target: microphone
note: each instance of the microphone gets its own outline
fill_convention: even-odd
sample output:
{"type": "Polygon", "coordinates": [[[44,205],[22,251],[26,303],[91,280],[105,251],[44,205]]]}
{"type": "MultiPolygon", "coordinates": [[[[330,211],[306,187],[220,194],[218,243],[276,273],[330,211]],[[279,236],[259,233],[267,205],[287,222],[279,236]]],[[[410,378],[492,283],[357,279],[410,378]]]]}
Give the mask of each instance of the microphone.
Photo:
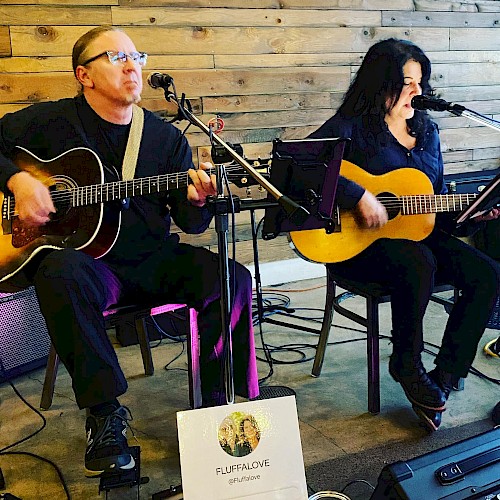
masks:
{"type": "Polygon", "coordinates": [[[421,110],[448,111],[452,112],[456,114],[460,114],[466,109],[462,106],[457,104],[450,103],[444,100],[436,97],[423,95],[418,95],[413,97],[411,101],[411,105],[414,109],[421,110]]]}
{"type": "Polygon", "coordinates": [[[169,87],[172,83],[173,79],[170,75],[163,73],[154,72],[149,75],[147,79],[148,84],[154,89],[161,88],[165,89],[169,87]]]}

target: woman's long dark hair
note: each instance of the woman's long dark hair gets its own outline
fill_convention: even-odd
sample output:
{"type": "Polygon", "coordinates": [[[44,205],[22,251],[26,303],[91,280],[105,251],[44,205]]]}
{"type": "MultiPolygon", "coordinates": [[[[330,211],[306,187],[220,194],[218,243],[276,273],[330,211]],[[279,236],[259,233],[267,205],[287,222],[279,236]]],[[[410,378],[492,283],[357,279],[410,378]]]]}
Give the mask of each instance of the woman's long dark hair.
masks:
{"type": "MultiPolygon", "coordinates": [[[[343,102],[338,111],[340,115],[346,118],[357,116],[362,116],[366,119],[369,126],[377,125],[382,127],[386,113],[391,110],[399,98],[403,87],[404,81],[403,66],[412,59],[421,65],[422,75],[421,87],[424,94],[430,93],[431,89],[429,82],[431,67],[430,61],[421,49],[410,41],[390,38],[379,42],[370,47],[356,75],[344,97],[343,102]]],[[[416,111],[413,118],[407,121],[413,135],[419,135],[426,127],[429,120],[426,112],[416,111]]]]}

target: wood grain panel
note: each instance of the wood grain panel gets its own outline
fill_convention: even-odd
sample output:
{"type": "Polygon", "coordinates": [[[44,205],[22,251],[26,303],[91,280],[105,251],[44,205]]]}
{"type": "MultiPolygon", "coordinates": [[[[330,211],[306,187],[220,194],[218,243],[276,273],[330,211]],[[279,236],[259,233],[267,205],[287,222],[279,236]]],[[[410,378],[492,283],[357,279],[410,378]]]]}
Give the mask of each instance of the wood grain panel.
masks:
{"type": "Polygon", "coordinates": [[[31,103],[48,100],[52,100],[76,95],[77,87],[76,81],[72,73],[44,73],[39,75],[35,78],[27,74],[8,74],[2,75],[2,85],[0,85],[0,103],[14,103],[18,102],[31,103]]]}
{"type": "Polygon", "coordinates": [[[450,50],[498,50],[500,37],[500,25],[496,28],[465,28],[461,29],[455,28],[450,28],[450,50]]]}
{"type": "Polygon", "coordinates": [[[472,128],[482,126],[476,122],[464,117],[458,117],[446,112],[437,114],[439,113],[431,113],[432,118],[439,126],[440,130],[444,130],[450,128],[463,128],[461,129],[472,128]]]}
{"type": "Polygon", "coordinates": [[[0,6],[0,19],[4,22],[10,25],[38,25],[42,24],[59,25],[87,25],[90,18],[96,24],[111,24],[111,10],[107,7],[88,7],[82,8],[73,6],[71,9],[66,6],[0,6]]]}
{"type": "Polygon", "coordinates": [[[9,29],[7,26],[0,26],[0,57],[10,56],[11,54],[11,47],[9,29]]]}
{"type": "MultiPolygon", "coordinates": [[[[184,92],[189,96],[239,95],[268,94],[277,90],[281,93],[344,91],[348,86],[350,79],[349,67],[325,67],[323,68],[284,68],[278,72],[272,69],[240,70],[211,70],[175,71],[169,72],[175,81],[177,92],[184,92]]],[[[158,96],[160,91],[144,87],[144,97],[158,96]]]]}
{"type": "Polygon", "coordinates": [[[60,6],[62,5],[70,7],[77,6],[87,6],[91,5],[100,6],[98,5],[107,6],[111,6],[118,5],[118,0],[2,0],[2,5],[55,5],[60,6]]]}
{"type": "Polygon", "coordinates": [[[481,28],[488,27],[492,28],[496,26],[500,23],[500,13],[481,13],[459,12],[411,12],[387,11],[382,13],[382,26],[406,26],[429,27],[459,27],[468,28],[477,27],[481,28]]]}
{"type": "Polygon", "coordinates": [[[486,148],[474,150],[472,152],[472,159],[476,160],[485,159],[500,159],[500,146],[498,147],[490,148],[486,148]]]}
{"type": "Polygon", "coordinates": [[[500,147],[500,134],[495,130],[485,127],[479,127],[472,130],[464,129],[449,129],[441,131],[440,135],[441,139],[442,150],[447,151],[461,149],[500,147]]]}
{"type": "Polygon", "coordinates": [[[214,55],[215,67],[220,68],[241,68],[264,67],[300,67],[341,65],[360,64],[364,56],[364,52],[340,52],[336,53],[314,54],[261,54],[258,58],[253,55],[238,55],[238,58],[233,55],[214,55]]]}
{"type": "MultiPolygon", "coordinates": [[[[221,138],[225,141],[234,144],[244,144],[270,142],[277,138],[284,139],[301,139],[306,137],[318,128],[317,124],[312,126],[290,127],[287,128],[283,127],[269,129],[239,130],[225,131],[221,134],[221,138]]],[[[196,128],[192,127],[186,135],[191,146],[195,148],[202,146],[206,146],[210,144],[207,136],[201,132],[195,132],[196,128]]],[[[184,121],[183,126],[187,125],[184,121]]]]}
{"type": "Polygon", "coordinates": [[[263,113],[240,113],[230,114],[221,113],[220,116],[226,121],[226,130],[236,130],[240,129],[244,130],[266,128],[275,128],[281,126],[293,126],[297,127],[303,125],[320,125],[330,117],[332,116],[332,110],[329,108],[325,109],[317,109],[313,114],[307,110],[279,111],[270,111],[263,113]]]}
{"type": "Polygon", "coordinates": [[[440,63],[470,63],[475,62],[477,63],[498,62],[499,58],[498,51],[490,50],[492,51],[475,51],[462,50],[458,51],[451,51],[441,52],[427,51],[427,55],[433,64],[440,63]]]}
{"type": "Polygon", "coordinates": [[[40,26],[36,27],[24,26],[12,26],[11,30],[12,56],[67,56],[71,54],[73,46],[79,37],[95,26],[68,27],[40,26]]]}
{"type": "Polygon", "coordinates": [[[146,71],[158,70],[163,71],[163,70],[167,71],[173,68],[178,69],[192,69],[215,68],[213,55],[199,55],[195,54],[191,55],[178,55],[174,54],[166,55],[159,55],[153,54],[148,56],[147,67],[146,71]]]}
{"type": "MultiPolygon", "coordinates": [[[[311,91],[342,90],[338,85],[343,85],[344,90],[348,84],[348,77],[344,68],[321,68],[316,70],[306,71],[297,74],[290,69],[282,72],[277,76],[275,72],[270,70],[264,70],[257,72],[239,72],[202,70],[186,72],[172,72],[178,92],[185,92],[189,98],[201,95],[232,94],[238,87],[241,94],[268,93],[279,87],[284,92],[311,91]]],[[[41,99],[56,99],[74,94],[75,79],[72,73],[41,73],[35,78],[26,73],[6,73],[0,88],[0,102],[32,101],[26,95],[39,95],[41,99]]],[[[143,94],[144,99],[160,99],[164,93],[159,89],[153,89],[145,84],[143,94]]]]}
{"type": "Polygon", "coordinates": [[[474,101],[479,100],[487,100],[500,98],[500,90],[498,85],[476,85],[478,86],[456,87],[435,87],[436,96],[452,102],[474,101]]]}
{"type": "MultiPolygon", "coordinates": [[[[325,27],[362,27],[370,25],[381,26],[381,13],[374,11],[322,10],[258,9],[244,9],[210,8],[203,14],[203,26],[239,26],[246,27],[253,26],[270,27],[274,26],[281,27],[304,27],[308,26],[325,27]]],[[[199,9],[193,8],[174,9],[156,8],[121,8],[114,7],[112,11],[113,23],[117,25],[169,26],[190,25],[199,15],[199,9]]]]}
{"type": "MultiPolygon", "coordinates": [[[[120,0],[118,4],[122,7],[153,6],[151,7],[196,7],[207,8],[228,7],[228,0],[120,0]]],[[[281,8],[279,0],[252,0],[251,5],[254,8],[272,8],[277,9],[281,8]]],[[[249,4],[248,0],[230,0],[230,7],[235,9],[244,8],[248,8],[249,4]]]]}
{"type": "Polygon", "coordinates": [[[55,72],[64,72],[71,71],[72,69],[71,57],[11,57],[7,58],[0,58],[0,72],[5,73],[32,73],[55,72]]]}
{"type": "Polygon", "coordinates": [[[203,109],[205,113],[229,113],[267,111],[282,110],[298,110],[303,109],[326,108],[332,107],[332,102],[340,102],[342,93],[331,94],[328,92],[317,92],[313,93],[296,94],[294,93],[284,94],[276,94],[241,96],[205,97],[203,100],[203,109]]]}
{"type": "MultiPolygon", "coordinates": [[[[0,58],[0,72],[24,72],[22,73],[65,71],[72,71],[72,64],[70,56],[42,56],[38,57],[20,57],[0,58]]],[[[184,69],[205,69],[214,67],[213,57],[208,55],[153,55],[148,58],[148,63],[144,73],[145,78],[151,72],[155,71],[166,72],[171,68],[184,69]]]]}
{"type": "Polygon", "coordinates": [[[420,11],[445,11],[460,10],[466,12],[498,12],[500,8],[497,0],[457,0],[453,1],[431,0],[415,0],[415,10],[420,11]]]}
{"type": "Polygon", "coordinates": [[[347,4],[345,0],[281,0],[280,4],[280,8],[308,8],[323,9],[346,8],[358,10],[413,10],[414,6],[412,0],[349,0],[347,4]]]}
{"type": "Polygon", "coordinates": [[[358,10],[413,10],[413,0],[350,0],[347,2],[344,0],[253,0],[249,3],[248,0],[230,0],[229,5],[227,0],[120,0],[120,6],[125,7],[140,6],[183,7],[229,7],[238,9],[251,7],[255,8],[286,9],[290,8],[303,9],[346,9],[346,8],[358,10]]]}
{"type": "MultiPolygon", "coordinates": [[[[447,50],[449,34],[446,28],[338,28],[223,28],[211,28],[199,26],[194,28],[130,27],[125,30],[139,48],[151,54],[215,54],[249,54],[284,53],[314,53],[344,51],[365,52],[376,41],[389,37],[409,39],[420,45],[424,49],[447,50]]],[[[13,55],[67,55],[75,41],[86,31],[91,28],[42,26],[37,28],[16,26],[11,28],[13,55]]]]}
{"type": "Polygon", "coordinates": [[[470,161],[454,163],[450,163],[446,164],[444,170],[445,174],[465,173],[470,172],[475,172],[485,170],[494,170],[500,168],[500,162],[497,157],[496,159],[488,159],[484,160],[470,161]]]}
{"type": "Polygon", "coordinates": [[[443,153],[443,160],[445,164],[448,163],[458,162],[472,160],[473,158],[472,150],[465,150],[463,151],[455,151],[447,152],[443,153]]]}
{"type": "MultiPolygon", "coordinates": [[[[430,82],[432,86],[444,87],[449,86],[455,86],[457,87],[479,85],[486,83],[489,85],[495,85],[500,84],[500,65],[497,63],[485,63],[480,65],[473,63],[464,63],[460,64],[439,64],[433,65],[431,78],[430,82]],[[487,76],[487,80],[485,83],[485,76],[487,76]]],[[[498,33],[500,39],[500,30],[498,33]]]]}

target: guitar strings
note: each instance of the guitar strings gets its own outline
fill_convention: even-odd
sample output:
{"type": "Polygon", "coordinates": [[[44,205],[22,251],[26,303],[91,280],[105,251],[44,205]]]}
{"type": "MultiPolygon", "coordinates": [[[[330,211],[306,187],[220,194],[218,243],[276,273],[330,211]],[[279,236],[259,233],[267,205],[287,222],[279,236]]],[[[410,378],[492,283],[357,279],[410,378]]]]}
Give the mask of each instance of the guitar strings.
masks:
{"type": "MultiPolygon", "coordinates": [[[[105,188],[100,190],[100,197],[108,197],[111,195],[113,199],[118,199],[122,197],[124,193],[138,191],[145,185],[150,186],[150,192],[156,192],[163,191],[163,187],[170,184],[179,187],[186,185],[189,181],[189,175],[187,171],[185,172],[173,173],[143,178],[138,178],[125,181],[115,181],[107,183],[82,186],[54,191],[51,195],[53,202],[61,202],[70,201],[74,199],[81,200],[98,195],[99,188],[105,188]],[[155,188],[151,190],[151,185],[155,188]],[[117,192],[118,196],[114,196],[117,192]]],[[[239,166],[226,166],[226,172],[231,172],[230,178],[241,178],[251,176],[239,166]]],[[[9,217],[15,215],[15,207],[12,207],[8,212],[9,217]]],[[[215,172],[215,168],[206,170],[209,175],[215,172]]],[[[13,200],[12,196],[4,198],[6,200],[13,200]]],[[[93,203],[101,203],[103,200],[97,200],[93,203]]],[[[253,167],[258,169],[263,167],[253,167]]]]}

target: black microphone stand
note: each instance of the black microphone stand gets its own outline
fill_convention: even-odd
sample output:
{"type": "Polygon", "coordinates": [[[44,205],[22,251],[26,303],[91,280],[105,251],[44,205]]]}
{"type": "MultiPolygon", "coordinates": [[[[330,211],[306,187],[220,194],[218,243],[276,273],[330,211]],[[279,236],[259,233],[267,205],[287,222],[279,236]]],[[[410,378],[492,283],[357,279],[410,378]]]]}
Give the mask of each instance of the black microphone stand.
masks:
{"type": "MultiPolygon", "coordinates": [[[[218,239],[219,269],[221,293],[221,309],[222,335],[225,352],[224,377],[224,384],[226,391],[226,404],[234,404],[234,386],[230,315],[231,310],[229,261],[228,256],[228,199],[224,196],[223,181],[225,177],[224,165],[220,164],[217,168],[217,197],[207,197],[207,202],[211,205],[211,209],[215,216],[215,227],[218,239]]],[[[165,95],[167,101],[176,103],[178,110],[177,120],[186,120],[199,128],[209,136],[212,143],[222,147],[244,170],[254,178],[256,182],[275,198],[290,220],[299,226],[303,224],[309,214],[305,208],[283,194],[251,165],[237,152],[217,135],[188,109],[184,105],[185,99],[183,94],[180,102],[177,96],[173,80],[163,87],[165,95]]]]}
{"type": "Polygon", "coordinates": [[[482,115],[461,105],[453,104],[448,111],[457,116],[463,116],[477,122],[494,129],[500,132],[500,123],[497,121],[482,115]]]}

